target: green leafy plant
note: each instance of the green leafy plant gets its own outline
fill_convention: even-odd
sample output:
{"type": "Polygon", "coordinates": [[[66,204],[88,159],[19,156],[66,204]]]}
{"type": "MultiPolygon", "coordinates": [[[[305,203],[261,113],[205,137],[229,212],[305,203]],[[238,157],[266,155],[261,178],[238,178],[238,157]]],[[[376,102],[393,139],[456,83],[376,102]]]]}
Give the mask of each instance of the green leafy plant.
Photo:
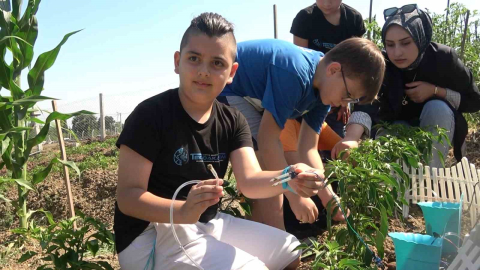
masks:
{"type": "MultiPolygon", "coordinates": [[[[441,152],[433,147],[433,142],[437,142],[452,147],[448,137],[447,132],[445,129],[437,127],[426,127],[422,128],[418,127],[407,127],[403,125],[399,125],[391,124],[384,122],[376,126],[377,128],[381,128],[385,130],[387,134],[389,134],[401,140],[409,143],[421,153],[420,162],[425,164],[429,162],[432,158],[434,149],[440,158],[443,165],[445,158],[441,152]],[[435,131],[434,133],[426,132],[427,129],[435,131]]],[[[403,157],[404,161],[409,158],[403,157]]],[[[386,145],[387,147],[391,147],[391,145],[386,145]]],[[[392,150],[387,152],[392,153],[392,150]]],[[[387,160],[391,160],[390,158],[387,160]]]]}
{"type": "Polygon", "coordinates": [[[376,20],[376,15],[375,15],[370,22],[368,18],[364,20],[365,27],[367,31],[366,32],[363,37],[368,38],[373,42],[381,49],[385,48],[384,47],[382,40],[381,32],[382,30],[378,24],[376,20]]]}
{"type": "Polygon", "coordinates": [[[366,266],[370,265],[374,255],[383,258],[384,254],[384,242],[388,232],[388,221],[403,204],[407,204],[404,198],[405,194],[410,188],[410,180],[399,163],[404,162],[411,167],[418,167],[418,162],[427,162],[431,155],[425,152],[433,147],[433,141],[440,140],[446,136],[440,129],[437,136],[421,129],[399,125],[389,125],[383,127],[394,134],[374,140],[367,140],[362,142],[358,148],[351,150],[349,156],[344,160],[337,160],[330,162],[327,166],[326,175],[330,175],[328,183],[338,182],[338,192],[341,199],[341,206],[344,211],[350,210],[347,226],[333,232],[331,224],[331,217],[340,206],[332,207],[338,203],[333,199],[327,204],[327,225],[330,237],[344,247],[347,254],[352,254],[353,258],[364,262],[366,266]],[[376,254],[373,254],[371,246],[376,248],[376,254]]]}
{"type": "Polygon", "coordinates": [[[312,263],[312,269],[315,270],[321,269],[328,270],[341,270],[345,269],[354,270],[358,270],[365,269],[362,262],[354,259],[350,259],[349,256],[336,241],[327,241],[323,244],[319,244],[316,240],[311,240],[311,246],[303,244],[296,248],[304,251],[302,252],[314,252],[315,258],[312,263]]]}
{"type": "Polygon", "coordinates": [[[36,16],[41,0],[29,0],[26,8],[21,15],[22,1],[12,1],[12,12],[1,11],[0,18],[0,87],[8,91],[10,95],[0,94],[0,155],[2,159],[0,163],[0,170],[5,166],[8,172],[0,180],[0,184],[11,183],[16,184],[18,191],[18,198],[12,200],[0,194],[0,200],[12,203],[19,218],[21,227],[26,228],[30,217],[33,212],[27,209],[27,195],[34,187],[45,179],[54,164],[61,163],[74,169],[79,175],[79,171],[74,163],[55,158],[51,160],[50,164],[43,170],[33,175],[32,179],[28,179],[27,163],[33,147],[43,142],[47,136],[52,120],[66,120],[74,116],[84,114],[92,114],[85,111],[67,114],[56,112],[50,113],[45,121],[30,116],[35,110],[35,106],[37,102],[54,99],[42,95],[45,78],[45,71],[52,67],[62,47],[68,38],[79,31],[72,32],[64,36],[63,40],[53,49],[40,55],[31,69],[34,52],[34,46],[38,33],[38,25],[36,16]],[[28,124],[32,122],[36,122],[44,125],[40,132],[34,136],[30,137],[31,129],[28,124]],[[21,89],[21,79],[22,71],[28,67],[28,87],[25,91],[21,89]],[[7,50],[10,52],[13,60],[10,64],[6,63],[7,50]]]}
{"type": "Polygon", "coordinates": [[[234,176],[233,171],[231,166],[229,166],[226,179],[228,181],[228,185],[224,189],[227,195],[223,200],[222,198],[221,204],[220,211],[231,215],[236,217],[243,218],[247,215],[251,216],[251,200],[247,198],[239,192],[236,186],[236,181],[234,176]]]}
{"type": "MultiPolygon", "coordinates": [[[[66,220],[55,222],[51,214],[46,211],[42,211],[47,218],[49,225],[48,227],[37,226],[34,221],[31,221],[27,229],[20,228],[12,231],[25,237],[29,237],[38,240],[43,252],[41,260],[43,264],[36,269],[39,270],[51,270],[55,269],[64,270],[68,269],[75,270],[86,269],[113,270],[110,264],[104,261],[87,261],[87,255],[96,256],[102,244],[114,250],[114,237],[110,230],[107,229],[106,225],[93,218],[85,216],[82,212],[76,211],[77,216],[66,220]],[[78,221],[78,227],[76,231],[74,228],[74,222],[78,221]]],[[[38,253],[32,251],[26,251],[17,262],[21,263],[29,260],[38,253]]]]}

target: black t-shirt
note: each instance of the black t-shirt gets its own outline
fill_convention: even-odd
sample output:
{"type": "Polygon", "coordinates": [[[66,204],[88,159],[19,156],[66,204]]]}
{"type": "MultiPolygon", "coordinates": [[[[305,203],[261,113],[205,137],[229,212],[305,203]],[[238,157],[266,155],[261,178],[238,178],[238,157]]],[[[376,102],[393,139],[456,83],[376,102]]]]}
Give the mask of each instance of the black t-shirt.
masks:
{"type": "MultiPolygon", "coordinates": [[[[146,100],[139,104],[125,122],[125,126],[117,142],[117,147],[123,144],[132,149],[153,163],[148,185],[148,191],[162,198],[171,199],[176,189],[182,184],[191,180],[199,180],[214,179],[213,175],[207,168],[207,164],[212,164],[219,176],[223,177],[227,169],[230,152],[242,147],[253,147],[249,128],[245,118],[238,110],[222,104],[215,100],[210,118],[205,123],[201,124],[192,119],[183,108],[179,98],[178,88],[164,92],[146,100]]],[[[123,250],[148,226],[149,222],[125,215],[121,212],[116,203],[115,207],[114,228],[116,239],[117,252],[119,253],[123,250]]],[[[218,204],[207,209],[202,216],[214,216],[218,208],[218,204]]],[[[185,200],[190,189],[188,186],[181,190],[176,199],[185,200]]]]}
{"type": "Polygon", "coordinates": [[[314,4],[300,11],[293,21],[290,33],[298,37],[308,40],[308,48],[326,53],[342,41],[352,37],[362,37],[366,31],[361,14],[358,11],[347,5],[342,3],[340,6],[340,11],[341,15],[340,20],[340,24],[336,26],[327,21],[322,11],[314,4]]]}

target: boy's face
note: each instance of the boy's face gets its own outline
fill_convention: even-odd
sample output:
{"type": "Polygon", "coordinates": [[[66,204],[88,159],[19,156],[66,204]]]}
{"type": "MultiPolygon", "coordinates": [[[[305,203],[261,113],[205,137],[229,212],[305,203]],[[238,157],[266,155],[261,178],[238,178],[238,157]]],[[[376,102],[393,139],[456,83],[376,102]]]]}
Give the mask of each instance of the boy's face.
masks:
{"type": "Polygon", "coordinates": [[[175,72],[180,76],[180,88],[183,94],[193,103],[205,103],[212,102],[221,92],[227,83],[231,83],[239,64],[234,62],[234,42],[230,33],[221,37],[209,37],[204,34],[192,34],[189,38],[188,42],[181,52],[176,52],[174,56],[175,62],[175,72]]]}
{"type": "Polygon", "coordinates": [[[342,0],[316,0],[316,4],[319,9],[326,15],[329,15],[334,13],[339,9],[340,5],[342,2],[342,0]]]}
{"type": "Polygon", "coordinates": [[[360,99],[365,95],[365,91],[359,79],[351,79],[343,74],[340,63],[332,62],[325,69],[326,73],[321,80],[314,80],[314,84],[316,88],[321,89],[320,93],[321,99],[323,104],[333,107],[347,106],[352,100],[360,99]]]}

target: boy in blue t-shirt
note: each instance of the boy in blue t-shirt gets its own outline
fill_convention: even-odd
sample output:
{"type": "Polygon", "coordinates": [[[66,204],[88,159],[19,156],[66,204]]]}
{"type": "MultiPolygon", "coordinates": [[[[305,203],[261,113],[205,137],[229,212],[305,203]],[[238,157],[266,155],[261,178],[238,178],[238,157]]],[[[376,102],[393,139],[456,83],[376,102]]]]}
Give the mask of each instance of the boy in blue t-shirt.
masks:
{"type": "MultiPolygon", "coordinates": [[[[299,11],[293,21],[291,26],[290,33],[293,34],[293,43],[299,46],[322,52],[325,54],[342,41],[352,37],[362,37],[366,31],[361,13],[339,0],[316,0],[315,3],[299,11]]],[[[311,228],[315,228],[305,224],[299,224],[295,217],[301,215],[310,208],[320,212],[324,209],[318,199],[314,197],[308,203],[305,199],[305,207],[301,208],[291,209],[289,203],[286,203],[284,208],[286,229],[290,232],[304,232],[311,228]]],[[[342,139],[345,135],[345,126],[350,116],[349,106],[343,107],[331,108],[331,110],[325,119],[325,121],[342,139]]],[[[297,163],[297,157],[296,152],[286,153],[291,164],[297,163]]],[[[331,158],[331,150],[321,152],[322,158],[331,158]]],[[[315,223],[323,228],[326,224],[324,218],[319,217],[319,223],[315,223]]],[[[289,129],[289,122],[286,129],[289,129]]]]}
{"type": "MultiPolygon", "coordinates": [[[[380,89],[385,67],[383,56],[377,46],[368,40],[360,38],[352,38],[340,43],[327,54],[300,47],[288,42],[279,40],[253,40],[239,43],[236,58],[239,64],[234,81],[225,87],[219,100],[239,109],[247,119],[252,135],[257,156],[263,168],[268,170],[284,169],[287,165],[279,137],[287,119],[303,118],[299,138],[298,153],[301,161],[315,168],[324,170],[317,148],[319,133],[323,122],[331,107],[345,106],[349,103],[367,103],[372,101],[380,89]]],[[[283,196],[276,196],[272,198],[254,201],[253,212],[253,220],[285,230],[282,210],[283,196]]],[[[305,199],[291,192],[284,193],[293,209],[297,207],[305,209],[305,199]]],[[[312,206],[299,216],[300,221],[312,223],[317,219],[318,214],[312,206]]],[[[319,191],[318,195],[325,206],[335,194],[329,187],[319,191]]],[[[336,219],[341,221],[342,215],[338,212],[336,219]]]]}

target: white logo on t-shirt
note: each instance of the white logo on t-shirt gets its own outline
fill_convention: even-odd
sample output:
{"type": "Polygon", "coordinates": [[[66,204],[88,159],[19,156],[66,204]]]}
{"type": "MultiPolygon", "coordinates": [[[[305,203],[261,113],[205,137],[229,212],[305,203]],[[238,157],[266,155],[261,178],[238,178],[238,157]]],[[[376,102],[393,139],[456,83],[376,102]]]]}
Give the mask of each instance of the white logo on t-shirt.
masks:
{"type": "Polygon", "coordinates": [[[188,163],[188,152],[184,147],[180,147],[174,154],[173,161],[174,159],[174,163],[180,166],[181,166],[184,164],[188,163]]]}

